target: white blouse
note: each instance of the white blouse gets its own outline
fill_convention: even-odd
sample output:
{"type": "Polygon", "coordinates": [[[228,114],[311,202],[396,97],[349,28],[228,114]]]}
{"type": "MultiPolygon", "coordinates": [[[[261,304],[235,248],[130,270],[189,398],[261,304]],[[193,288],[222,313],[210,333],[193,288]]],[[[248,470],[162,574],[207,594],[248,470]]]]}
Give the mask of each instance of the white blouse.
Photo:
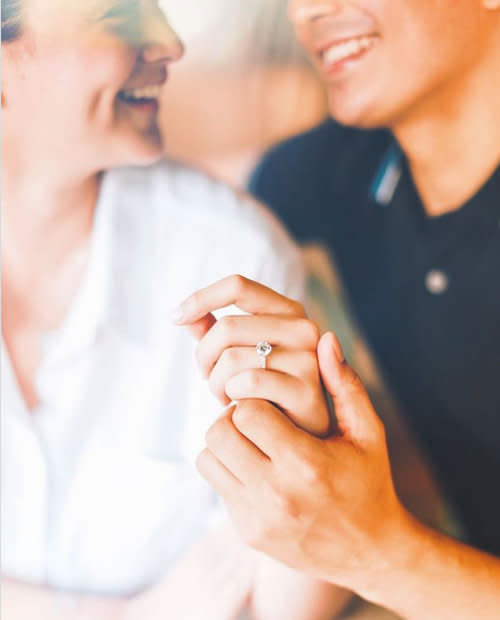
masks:
{"type": "Polygon", "coordinates": [[[208,528],[217,498],[195,470],[194,461],[204,444],[204,434],[221,409],[201,378],[194,357],[195,345],[187,331],[172,324],[170,313],[186,295],[229,274],[238,272],[298,299],[302,298],[303,274],[299,254],[280,226],[262,207],[198,173],[166,161],[146,169],[119,169],[104,176],[96,211],[90,263],[79,292],[61,329],[47,336],[43,358],[35,380],[41,404],[34,413],[26,410],[3,341],[1,351],[2,469],[2,571],[11,577],[69,590],[116,594],[130,594],[158,580],[208,528]]]}

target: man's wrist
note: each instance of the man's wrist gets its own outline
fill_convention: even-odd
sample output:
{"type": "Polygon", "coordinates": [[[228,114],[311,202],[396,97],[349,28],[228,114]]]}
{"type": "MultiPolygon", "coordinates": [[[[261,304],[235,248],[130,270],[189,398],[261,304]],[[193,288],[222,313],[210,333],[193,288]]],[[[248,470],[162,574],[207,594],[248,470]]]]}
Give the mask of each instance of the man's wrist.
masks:
{"type": "Polygon", "coordinates": [[[400,510],[387,530],[376,542],[365,566],[365,570],[359,571],[353,579],[352,589],[363,598],[371,602],[397,611],[398,605],[398,593],[408,587],[408,576],[416,573],[421,558],[422,548],[425,547],[426,529],[418,520],[401,506],[400,510]]]}

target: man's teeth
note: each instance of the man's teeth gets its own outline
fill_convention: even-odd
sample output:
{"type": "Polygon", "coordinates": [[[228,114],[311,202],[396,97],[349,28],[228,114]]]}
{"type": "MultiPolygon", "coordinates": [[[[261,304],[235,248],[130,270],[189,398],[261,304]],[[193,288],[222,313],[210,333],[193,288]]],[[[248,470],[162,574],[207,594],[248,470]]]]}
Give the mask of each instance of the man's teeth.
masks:
{"type": "Polygon", "coordinates": [[[375,37],[371,36],[365,36],[363,37],[355,38],[344,42],[338,43],[323,52],[322,56],[324,64],[328,66],[339,62],[370,48],[375,43],[375,37]]]}
{"type": "Polygon", "coordinates": [[[121,91],[121,94],[124,99],[135,100],[143,100],[158,99],[160,95],[161,91],[161,86],[155,85],[157,86],[150,86],[142,88],[130,89],[121,91]]]}

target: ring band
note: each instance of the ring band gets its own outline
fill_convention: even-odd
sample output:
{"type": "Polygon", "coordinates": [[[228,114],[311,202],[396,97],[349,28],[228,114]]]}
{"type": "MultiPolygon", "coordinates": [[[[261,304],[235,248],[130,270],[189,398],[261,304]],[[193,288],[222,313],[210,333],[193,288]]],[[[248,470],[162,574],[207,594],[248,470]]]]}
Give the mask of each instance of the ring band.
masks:
{"type": "Polygon", "coordinates": [[[259,342],[256,346],[256,352],[260,359],[261,368],[266,369],[267,367],[267,358],[271,353],[273,349],[272,345],[265,341],[259,342]]]}

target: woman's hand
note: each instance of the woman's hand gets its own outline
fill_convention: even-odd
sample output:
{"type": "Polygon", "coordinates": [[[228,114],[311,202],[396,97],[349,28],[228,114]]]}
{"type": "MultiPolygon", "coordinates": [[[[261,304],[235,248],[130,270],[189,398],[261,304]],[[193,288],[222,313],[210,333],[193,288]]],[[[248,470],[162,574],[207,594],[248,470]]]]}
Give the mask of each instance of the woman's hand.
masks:
{"type": "Polygon", "coordinates": [[[193,294],[181,305],[174,318],[178,324],[190,326],[192,332],[199,340],[197,356],[202,371],[209,381],[210,388],[223,404],[244,399],[261,399],[274,403],[298,426],[320,437],[329,433],[331,424],[328,408],[320,378],[316,350],[320,335],[319,330],[315,323],[309,320],[302,305],[281,295],[262,285],[237,275],[231,276],[193,294]],[[268,342],[274,347],[266,362],[266,369],[259,367],[260,361],[255,348],[259,342],[268,342]],[[217,321],[211,312],[234,304],[249,314],[226,316],[217,321]]]}

